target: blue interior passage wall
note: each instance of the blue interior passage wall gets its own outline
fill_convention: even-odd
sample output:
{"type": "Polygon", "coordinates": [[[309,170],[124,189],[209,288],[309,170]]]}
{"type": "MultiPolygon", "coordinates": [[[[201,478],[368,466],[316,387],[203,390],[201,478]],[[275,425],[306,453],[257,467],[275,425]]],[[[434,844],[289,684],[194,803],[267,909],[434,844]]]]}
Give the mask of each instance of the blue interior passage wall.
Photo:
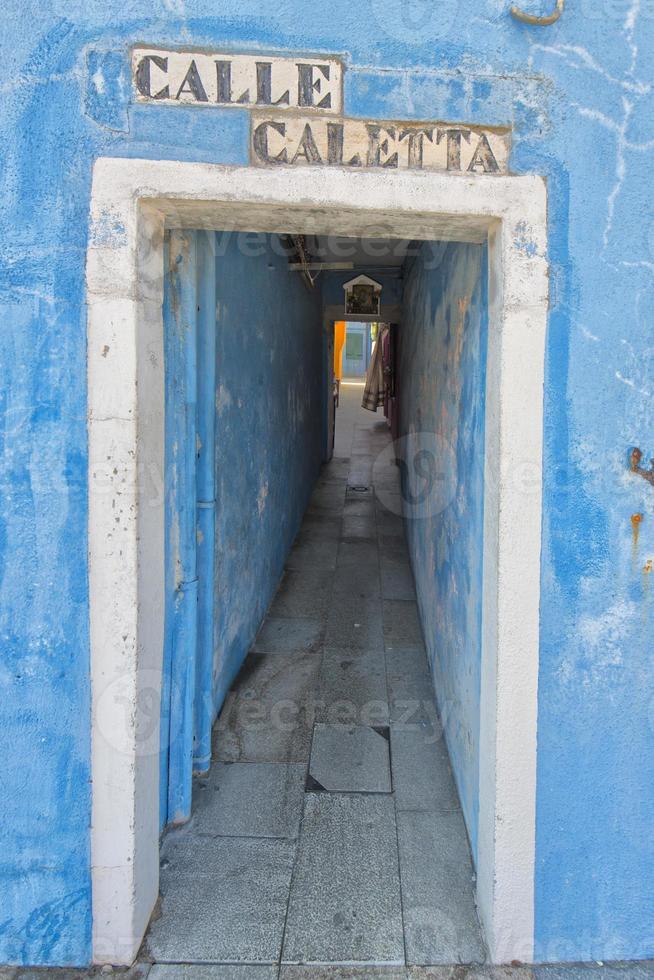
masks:
{"type": "Polygon", "coordinates": [[[473,851],[476,858],[478,804],[480,671],[484,442],[485,366],[487,339],[486,246],[451,243],[426,243],[409,269],[405,284],[403,320],[399,336],[400,443],[407,538],[416,582],[419,607],[443,725],[473,851]]]}
{"type": "Polygon", "coordinates": [[[242,248],[243,236],[217,236],[216,288],[217,363],[216,368],[216,479],[215,638],[214,698],[216,712],[248,650],[273,595],[321,465],[324,400],[322,310],[319,290],[308,290],[300,273],[289,271],[287,259],[275,238],[260,235],[257,247],[242,248]]]}

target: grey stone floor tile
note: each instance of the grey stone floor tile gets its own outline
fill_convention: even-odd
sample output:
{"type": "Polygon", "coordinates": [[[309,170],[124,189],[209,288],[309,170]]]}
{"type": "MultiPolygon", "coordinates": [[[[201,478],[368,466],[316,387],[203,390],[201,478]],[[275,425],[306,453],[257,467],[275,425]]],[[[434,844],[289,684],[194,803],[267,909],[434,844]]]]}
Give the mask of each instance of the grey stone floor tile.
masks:
{"type": "Polygon", "coordinates": [[[366,435],[358,432],[353,440],[352,451],[350,457],[350,467],[367,463],[372,464],[375,458],[374,453],[370,451],[369,446],[372,440],[366,435]]]}
{"type": "Polygon", "coordinates": [[[331,481],[318,481],[311,495],[310,502],[340,498],[344,490],[342,477],[347,477],[350,468],[341,467],[339,472],[334,474],[338,478],[331,481]]]}
{"type": "Polygon", "coordinates": [[[394,525],[402,529],[402,534],[404,534],[404,526],[402,522],[402,518],[404,505],[402,494],[398,491],[390,491],[386,488],[379,493],[376,493],[375,501],[378,524],[382,523],[386,526],[380,529],[386,534],[392,534],[390,528],[394,525]]]}
{"type": "Polygon", "coordinates": [[[327,488],[332,488],[334,492],[344,492],[348,477],[349,467],[341,467],[339,469],[324,471],[316,483],[314,488],[314,492],[318,491],[327,490],[327,488]]]}
{"type": "Polygon", "coordinates": [[[376,522],[378,531],[388,536],[394,535],[403,541],[404,538],[404,524],[401,516],[401,512],[397,514],[378,508],[376,512],[376,522]]]}
{"type": "Polygon", "coordinates": [[[321,620],[293,618],[277,618],[270,616],[265,619],[252,648],[254,653],[290,653],[290,652],[316,649],[322,637],[323,624],[321,620]]]}
{"type": "Polygon", "coordinates": [[[250,654],[214,728],[214,757],[215,761],[238,762],[300,763],[308,761],[321,656],[313,652],[284,655],[250,654]]]}
{"type": "Polygon", "coordinates": [[[334,515],[342,512],[345,496],[346,488],[346,484],[340,482],[328,484],[316,489],[313,493],[310,500],[306,516],[334,515]]]}
{"type": "Polygon", "coordinates": [[[463,819],[460,812],[433,811],[428,813],[400,812],[397,816],[407,963],[416,964],[482,963],[486,957],[474,902],[473,871],[463,819]]]}
{"type": "Polygon", "coordinates": [[[169,964],[157,964],[152,967],[148,980],[278,980],[278,967],[274,965],[191,965],[169,964]]]}
{"type": "Polygon", "coordinates": [[[373,479],[376,492],[383,501],[386,496],[394,495],[400,495],[401,491],[400,474],[399,468],[394,464],[387,464],[387,458],[385,454],[375,463],[373,471],[373,479]]]}
{"type": "MultiPolygon", "coordinates": [[[[352,469],[348,477],[347,485],[351,488],[367,488],[368,495],[372,498],[373,492],[372,474],[370,468],[358,467],[360,468],[352,469]]],[[[357,492],[363,492],[362,490],[357,492]]]]}
{"type": "Polygon", "coordinates": [[[364,516],[348,513],[343,515],[342,526],[342,537],[347,538],[358,539],[372,541],[376,540],[377,529],[375,520],[373,515],[364,516]]]}
{"type": "Polygon", "coordinates": [[[334,724],[338,723],[372,725],[387,725],[389,718],[384,655],[382,651],[357,651],[353,654],[339,648],[325,648],[318,687],[316,721],[334,724]]]}
{"type": "Polygon", "coordinates": [[[413,966],[406,969],[406,980],[534,980],[534,975],[529,967],[497,967],[478,965],[456,965],[421,967],[413,966]]]}
{"type": "Polygon", "coordinates": [[[366,574],[371,570],[378,573],[379,565],[379,554],[376,540],[355,539],[342,539],[340,545],[337,558],[337,577],[341,568],[352,566],[356,568],[362,576],[366,574]]]}
{"type": "Polygon", "coordinates": [[[352,517],[365,518],[363,519],[375,520],[375,525],[377,526],[375,518],[375,509],[374,500],[368,497],[363,499],[350,495],[345,502],[343,510],[343,520],[352,517]]]}
{"type": "Polygon", "coordinates": [[[309,776],[328,792],[361,793],[391,793],[391,781],[388,739],[371,727],[315,724],[309,768],[309,776]]]}
{"type": "Polygon", "coordinates": [[[291,894],[282,961],[300,963],[357,962],[401,965],[404,961],[404,954],[395,817],[392,797],[381,795],[344,795],[310,792],[306,797],[305,810],[291,894]]]}
{"type": "Polygon", "coordinates": [[[205,838],[183,833],[168,835],[162,848],[161,897],[160,915],[151,925],[146,948],[155,962],[194,963],[251,962],[274,963],[280,955],[286,909],[296,844],[288,841],[235,838],[205,838]]]}
{"type": "Polygon", "coordinates": [[[304,539],[320,539],[337,538],[341,536],[342,522],[342,517],[340,513],[335,515],[308,516],[303,521],[299,534],[304,539]]]}
{"type": "Polygon", "coordinates": [[[334,605],[343,598],[381,598],[381,578],[377,565],[367,566],[364,570],[353,564],[338,567],[334,577],[333,591],[334,605]]]}
{"type": "Polygon", "coordinates": [[[445,741],[439,727],[421,724],[414,725],[408,724],[403,729],[391,728],[391,749],[393,784],[397,810],[439,810],[450,811],[459,809],[460,803],[451,769],[445,741]]]}
{"type": "Polygon", "coordinates": [[[351,966],[314,966],[286,965],[281,968],[279,980],[406,980],[406,971],[405,967],[351,966]]]}
{"type": "Polygon", "coordinates": [[[434,696],[434,689],[426,654],[422,648],[411,647],[403,648],[399,647],[394,649],[387,649],[385,653],[388,695],[392,722],[407,721],[414,723],[421,720],[435,722],[437,718],[434,696]]]}
{"type": "Polygon", "coordinates": [[[390,563],[410,563],[410,559],[407,542],[404,536],[400,537],[396,534],[389,534],[380,530],[378,536],[378,544],[381,558],[390,563]]]}
{"type": "Polygon", "coordinates": [[[313,620],[323,620],[329,607],[334,576],[332,571],[316,568],[300,570],[289,570],[285,572],[268,614],[271,618],[297,618],[313,620]]]}
{"type": "Polygon", "coordinates": [[[350,456],[340,455],[334,455],[330,461],[324,465],[320,475],[334,472],[347,474],[350,464],[350,456]]]}
{"type": "MultiPolygon", "coordinates": [[[[326,505],[310,504],[305,514],[305,520],[318,521],[325,518],[341,523],[343,515],[343,505],[334,505],[330,507],[326,505]]],[[[338,539],[340,532],[324,536],[326,541],[329,537],[333,540],[338,539]]]]}
{"type": "Polygon", "coordinates": [[[413,574],[409,563],[388,563],[383,557],[380,561],[381,582],[382,598],[396,600],[416,600],[416,594],[413,574]]]}
{"type": "Polygon", "coordinates": [[[534,980],[651,980],[654,976],[654,962],[649,961],[645,962],[630,962],[598,964],[574,964],[537,966],[533,967],[534,980]]]}
{"type": "Polygon", "coordinates": [[[292,839],[297,838],[302,811],[306,768],[305,764],[285,765],[261,763],[214,763],[207,777],[195,779],[193,802],[193,831],[203,835],[283,838],[292,839]]]}
{"type": "Polygon", "coordinates": [[[328,617],[324,640],[326,646],[355,647],[362,649],[381,649],[383,645],[383,638],[381,614],[381,602],[377,599],[344,596],[333,602],[328,617]]]}
{"type": "Polygon", "coordinates": [[[117,980],[143,980],[150,975],[151,967],[149,963],[137,963],[129,968],[115,967],[107,974],[102,972],[102,967],[76,968],[64,967],[60,968],[52,967],[0,967],[0,980],[42,980],[46,978],[52,980],[104,980],[108,977],[117,980]]]}
{"type": "Polygon", "coordinates": [[[367,473],[369,481],[372,479],[372,471],[375,459],[375,453],[369,450],[372,448],[367,443],[367,441],[362,441],[354,444],[352,454],[350,458],[350,465],[348,471],[350,478],[353,472],[367,473]]]}
{"type": "Polygon", "coordinates": [[[300,535],[293,546],[286,563],[286,569],[302,570],[314,568],[321,569],[335,569],[339,542],[338,536],[327,536],[321,537],[300,535]]]}
{"type": "Polygon", "coordinates": [[[413,601],[383,600],[383,615],[384,637],[386,643],[391,646],[401,644],[410,645],[423,643],[423,639],[418,610],[417,603],[413,601]]]}

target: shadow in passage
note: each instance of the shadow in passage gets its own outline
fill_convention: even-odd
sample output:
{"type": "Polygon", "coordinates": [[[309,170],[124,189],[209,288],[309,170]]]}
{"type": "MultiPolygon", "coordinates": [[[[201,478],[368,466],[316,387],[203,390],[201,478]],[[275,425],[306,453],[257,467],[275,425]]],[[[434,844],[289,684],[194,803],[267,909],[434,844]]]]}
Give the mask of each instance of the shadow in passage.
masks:
{"type": "Polygon", "coordinates": [[[382,452],[391,440],[385,420],[360,408],[362,384],[342,384],[333,461],[323,468],[274,601],[214,728],[214,763],[207,777],[195,779],[193,818],[184,828],[168,833],[162,847],[161,913],[147,935],[148,952],[157,963],[244,963],[265,965],[311,963],[396,965],[484,962],[485,952],[474,904],[474,875],[464,823],[436,711],[401,515],[380,502],[399,500],[398,468],[382,452]]]}

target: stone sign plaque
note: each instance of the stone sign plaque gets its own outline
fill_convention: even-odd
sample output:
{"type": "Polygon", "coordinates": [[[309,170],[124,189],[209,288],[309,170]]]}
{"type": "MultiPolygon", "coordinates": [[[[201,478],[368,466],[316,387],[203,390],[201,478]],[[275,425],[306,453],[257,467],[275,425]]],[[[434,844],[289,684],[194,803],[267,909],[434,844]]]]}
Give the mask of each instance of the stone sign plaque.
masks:
{"type": "Polygon", "coordinates": [[[336,114],[342,113],[342,63],[334,58],[292,58],[255,55],[162,50],[154,48],[138,47],[132,50],[132,74],[136,100],[140,102],[226,107],[274,107],[275,111],[291,109],[336,114]]]}
{"type": "Polygon", "coordinates": [[[250,158],[253,165],[264,167],[283,165],[298,166],[327,166],[423,170],[478,174],[501,174],[507,172],[510,146],[509,130],[490,129],[439,122],[384,122],[341,118],[337,119],[293,114],[286,117],[252,113],[250,158]]]}
{"type": "Polygon", "coordinates": [[[286,57],[202,51],[169,50],[140,46],[132,49],[132,75],[136,102],[145,103],[245,108],[251,110],[250,162],[257,167],[292,166],[327,166],[421,170],[476,174],[506,174],[510,148],[510,130],[444,122],[384,121],[343,118],[343,64],[337,57],[286,57]]]}

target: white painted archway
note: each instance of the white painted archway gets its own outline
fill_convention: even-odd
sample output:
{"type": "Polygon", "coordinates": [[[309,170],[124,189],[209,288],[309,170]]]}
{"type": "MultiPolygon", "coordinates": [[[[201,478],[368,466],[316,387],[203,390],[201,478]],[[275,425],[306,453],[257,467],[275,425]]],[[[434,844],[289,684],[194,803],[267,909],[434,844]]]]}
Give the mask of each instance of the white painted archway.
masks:
{"type": "Polygon", "coordinates": [[[93,953],[95,962],[130,963],[136,955],[158,893],[159,831],[158,825],[159,725],[148,706],[158,702],[162,665],[164,592],[164,510],[163,231],[168,226],[369,237],[372,226],[385,228],[393,237],[489,242],[489,342],[487,360],[480,774],[477,901],[494,962],[533,958],[537,694],[538,670],[544,347],[548,304],[545,183],[540,177],[472,176],[414,172],[234,168],[202,164],[101,158],[94,167],[87,269],[88,333],[89,556],[92,702],[92,808],[93,953]]]}

